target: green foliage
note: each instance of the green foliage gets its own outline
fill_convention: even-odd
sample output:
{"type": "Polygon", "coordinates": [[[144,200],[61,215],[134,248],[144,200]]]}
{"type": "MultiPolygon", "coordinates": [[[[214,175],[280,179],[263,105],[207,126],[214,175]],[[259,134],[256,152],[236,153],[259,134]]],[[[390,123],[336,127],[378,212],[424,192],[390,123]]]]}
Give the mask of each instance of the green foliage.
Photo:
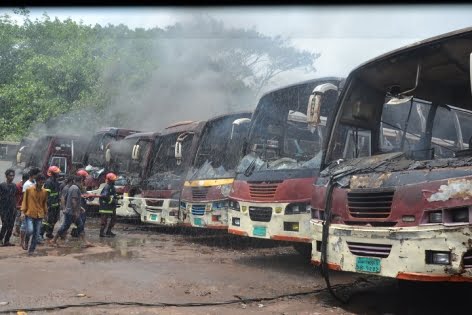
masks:
{"type": "Polygon", "coordinates": [[[27,9],[19,9],[12,12],[24,20],[18,24],[8,15],[0,16],[0,126],[0,139],[17,140],[26,135],[40,123],[58,128],[74,125],[89,132],[99,126],[114,125],[138,127],[142,117],[132,111],[146,103],[154,103],[158,96],[155,90],[159,87],[159,93],[166,89],[171,97],[186,92],[195,81],[205,81],[202,87],[223,91],[230,101],[226,102],[229,108],[235,108],[243,102],[253,102],[263,87],[280,73],[298,68],[305,68],[309,71],[314,71],[313,64],[318,55],[298,51],[281,38],[264,36],[255,30],[227,29],[222,22],[201,15],[187,23],[175,25],[166,29],[130,29],[124,25],[91,26],[69,20],[52,19],[45,13],[41,19],[31,20],[27,9]]]}

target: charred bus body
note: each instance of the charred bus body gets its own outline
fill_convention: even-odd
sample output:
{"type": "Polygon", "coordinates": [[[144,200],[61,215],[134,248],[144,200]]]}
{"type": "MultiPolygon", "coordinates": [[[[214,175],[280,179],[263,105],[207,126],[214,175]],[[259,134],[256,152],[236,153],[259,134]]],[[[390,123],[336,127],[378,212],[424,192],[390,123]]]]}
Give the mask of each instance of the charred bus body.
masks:
{"type": "Polygon", "coordinates": [[[31,155],[31,151],[32,147],[37,139],[27,138],[22,138],[18,146],[16,154],[12,162],[12,165],[17,167],[24,168],[26,163],[30,159],[31,155]]]}
{"type": "Polygon", "coordinates": [[[296,245],[296,249],[303,249],[304,253],[310,249],[311,240],[309,231],[310,207],[313,180],[318,171],[321,156],[320,152],[325,127],[310,128],[309,122],[314,108],[309,101],[318,99],[319,94],[325,94],[324,104],[316,103],[317,109],[321,108],[324,124],[328,115],[333,108],[338,95],[338,88],[341,82],[340,78],[321,78],[289,86],[267,93],[261,98],[253,115],[244,157],[238,166],[237,173],[230,195],[228,233],[244,236],[263,238],[301,243],[296,245]],[[318,96],[310,96],[315,92],[318,96]]]}
{"type": "MultiPolygon", "coordinates": [[[[159,133],[150,133],[135,133],[128,136],[121,140],[110,143],[105,156],[105,167],[108,171],[113,172],[119,177],[115,182],[116,189],[118,197],[118,203],[116,211],[117,216],[130,217],[139,217],[141,212],[142,207],[141,202],[142,202],[140,185],[143,178],[147,177],[148,165],[152,155],[152,144],[159,135],[159,133]]],[[[99,194],[105,185],[103,182],[98,189],[93,191],[89,191],[89,194],[95,195],[99,194]]],[[[98,206],[98,197],[88,201],[88,206],[98,206]]]]}
{"type": "Polygon", "coordinates": [[[203,129],[195,157],[182,190],[181,201],[181,206],[188,216],[190,224],[195,227],[217,229],[227,229],[228,197],[234,180],[235,170],[241,156],[242,149],[248,129],[248,125],[250,121],[251,112],[244,112],[219,116],[208,120],[203,129]]]}
{"type": "Polygon", "coordinates": [[[472,203],[472,144],[470,63],[472,48],[472,29],[468,28],[429,39],[383,55],[357,68],[349,75],[335,111],[335,119],[329,131],[321,165],[327,166],[316,181],[312,201],[312,232],[313,240],[312,263],[323,266],[323,270],[332,269],[371,274],[407,280],[434,281],[472,281],[471,207],[472,203]],[[385,128],[390,129],[391,137],[385,135],[385,128]]]}
{"type": "Polygon", "coordinates": [[[184,183],[185,177],[195,155],[198,144],[198,139],[205,124],[204,121],[199,122],[185,121],[171,125],[162,131],[160,136],[156,138],[153,144],[153,155],[149,164],[148,176],[143,180],[141,188],[143,200],[141,212],[141,222],[148,223],[160,225],[176,225],[182,221],[179,218],[179,205],[180,193],[184,183]]]}
{"type": "Polygon", "coordinates": [[[37,167],[41,169],[42,173],[46,175],[47,171],[50,166],[58,166],[61,170],[61,175],[72,174],[79,168],[83,166],[82,162],[85,151],[87,140],[74,135],[66,136],[68,135],[46,135],[48,136],[43,136],[34,141],[29,151],[28,158],[25,163],[25,168],[37,167]]]}
{"type": "Polygon", "coordinates": [[[96,132],[88,144],[85,156],[83,161],[87,171],[89,172],[89,175],[86,179],[85,183],[87,190],[93,190],[98,189],[101,183],[104,183],[106,163],[107,150],[110,143],[123,139],[127,136],[139,132],[134,130],[125,129],[119,128],[109,127],[107,128],[103,128],[96,132]]]}

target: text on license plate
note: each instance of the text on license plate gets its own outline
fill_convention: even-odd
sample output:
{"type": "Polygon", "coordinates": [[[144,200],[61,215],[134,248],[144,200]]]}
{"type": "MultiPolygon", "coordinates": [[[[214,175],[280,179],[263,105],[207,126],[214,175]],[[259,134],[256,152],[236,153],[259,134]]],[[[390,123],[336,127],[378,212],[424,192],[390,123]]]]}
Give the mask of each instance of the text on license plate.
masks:
{"type": "Polygon", "coordinates": [[[201,226],[202,224],[202,219],[200,218],[194,218],[194,224],[197,226],[201,226]]]}
{"type": "Polygon", "coordinates": [[[374,273],[379,273],[381,269],[381,259],[377,258],[367,257],[356,257],[356,271],[360,271],[374,273]]]}
{"type": "Polygon", "coordinates": [[[157,215],[155,214],[151,214],[150,216],[150,220],[155,221],[157,220],[157,215]]]}

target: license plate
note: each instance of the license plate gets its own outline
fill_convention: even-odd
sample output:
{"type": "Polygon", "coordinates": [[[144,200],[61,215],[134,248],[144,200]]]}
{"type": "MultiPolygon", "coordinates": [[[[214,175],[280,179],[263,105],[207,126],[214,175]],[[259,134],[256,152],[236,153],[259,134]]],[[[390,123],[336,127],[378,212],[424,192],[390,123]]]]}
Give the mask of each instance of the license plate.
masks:
{"type": "Polygon", "coordinates": [[[262,237],[266,236],[266,227],[259,226],[255,226],[257,227],[254,227],[253,231],[253,235],[256,236],[262,236],[262,237]]]}
{"type": "Polygon", "coordinates": [[[365,257],[356,257],[356,271],[360,271],[372,273],[379,273],[381,269],[381,259],[377,258],[365,257]]]}
{"type": "Polygon", "coordinates": [[[155,214],[151,214],[150,216],[150,220],[155,221],[157,221],[157,215],[155,214]]]}
{"type": "Polygon", "coordinates": [[[194,218],[194,223],[196,226],[200,226],[204,225],[202,223],[202,219],[200,218],[194,218]]]}

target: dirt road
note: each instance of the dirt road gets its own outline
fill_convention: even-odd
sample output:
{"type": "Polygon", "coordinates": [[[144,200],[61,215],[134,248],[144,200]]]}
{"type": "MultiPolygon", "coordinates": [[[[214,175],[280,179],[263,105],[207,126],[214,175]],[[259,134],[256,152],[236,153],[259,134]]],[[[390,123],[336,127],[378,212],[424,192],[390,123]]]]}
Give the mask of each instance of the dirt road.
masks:
{"type": "MultiPolygon", "coordinates": [[[[82,249],[77,241],[72,239],[58,248],[45,245],[38,247],[38,257],[28,257],[20,247],[0,247],[0,302],[9,302],[4,306],[0,306],[0,311],[96,302],[183,303],[211,303],[239,299],[238,303],[220,306],[213,305],[194,307],[154,307],[110,305],[81,308],[68,308],[54,311],[63,314],[142,314],[187,314],[191,313],[204,314],[311,314],[348,314],[352,313],[375,314],[435,313],[450,310],[448,301],[454,301],[455,305],[460,305],[461,295],[471,287],[453,286],[448,289],[431,290],[431,285],[413,289],[414,294],[402,294],[395,281],[388,281],[372,278],[336,292],[345,295],[354,294],[349,305],[342,305],[331,297],[327,292],[280,298],[269,301],[244,302],[245,299],[268,297],[324,289],[324,282],[318,273],[290,247],[271,242],[242,239],[222,233],[204,233],[192,230],[151,228],[130,223],[120,223],[117,227],[118,236],[114,239],[98,239],[98,219],[92,218],[88,220],[88,234],[95,247],[82,249]]],[[[350,283],[360,279],[346,273],[332,273],[332,284],[350,283]]]]}

